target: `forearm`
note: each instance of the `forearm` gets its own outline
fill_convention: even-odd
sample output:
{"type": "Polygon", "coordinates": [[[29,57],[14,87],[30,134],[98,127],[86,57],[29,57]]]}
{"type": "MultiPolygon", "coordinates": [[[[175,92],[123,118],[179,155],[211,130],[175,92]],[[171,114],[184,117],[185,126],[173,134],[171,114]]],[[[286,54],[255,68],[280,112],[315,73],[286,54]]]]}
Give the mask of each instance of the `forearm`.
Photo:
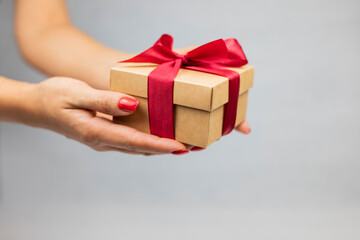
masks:
{"type": "Polygon", "coordinates": [[[18,0],[16,8],[16,34],[20,50],[25,59],[32,65],[44,73],[51,76],[61,75],[80,79],[99,89],[109,89],[109,68],[118,61],[127,58],[129,55],[109,48],[104,46],[71,25],[66,9],[64,0],[36,0],[32,1],[22,0],[18,0]]]}
{"type": "Polygon", "coordinates": [[[34,91],[36,84],[34,84],[7,79],[7,78],[0,76],[0,121],[4,121],[21,123],[29,125],[35,126],[37,121],[34,119],[39,116],[36,113],[36,106],[34,106],[34,102],[36,92],[34,91]]]}
{"type": "Polygon", "coordinates": [[[75,78],[82,80],[86,82],[93,87],[100,89],[109,89],[109,73],[110,67],[118,61],[125,58],[124,54],[110,49],[98,43],[77,29],[69,25],[53,27],[43,33],[39,34],[33,38],[28,39],[27,46],[23,46],[23,51],[29,63],[44,73],[50,76],[63,76],[75,78]]]}

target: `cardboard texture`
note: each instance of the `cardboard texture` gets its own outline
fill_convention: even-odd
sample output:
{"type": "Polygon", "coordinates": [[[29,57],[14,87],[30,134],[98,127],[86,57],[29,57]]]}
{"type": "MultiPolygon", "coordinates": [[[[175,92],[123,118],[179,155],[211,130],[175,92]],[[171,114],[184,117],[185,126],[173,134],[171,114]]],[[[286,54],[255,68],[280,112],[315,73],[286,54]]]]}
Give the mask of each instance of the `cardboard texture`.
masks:
{"type": "MultiPolygon", "coordinates": [[[[196,71],[184,69],[180,69],[174,83],[174,92],[173,96],[174,112],[175,140],[188,144],[205,148],[221,137],[223,121],[224,107],[228,100],[228,78],[212,74],[196,71]]],[[[150,133],[148,118],[147,83],[148,74],[158,65],[149,63],[121,63],[111,69],[110,80],[110,84],[111,90],[131,95],[140,101],[136,111],[131,115],[123,117],[114,117],[115,122],[121,124],[126,125],[147,133],[150,133]]],[[[236,126],[245,120],[248,93],[248,89],[252,87],[254,68],[247,65],[240,68],[227,68],[240,73],[240,88],[236,121],[236,126]]]]}

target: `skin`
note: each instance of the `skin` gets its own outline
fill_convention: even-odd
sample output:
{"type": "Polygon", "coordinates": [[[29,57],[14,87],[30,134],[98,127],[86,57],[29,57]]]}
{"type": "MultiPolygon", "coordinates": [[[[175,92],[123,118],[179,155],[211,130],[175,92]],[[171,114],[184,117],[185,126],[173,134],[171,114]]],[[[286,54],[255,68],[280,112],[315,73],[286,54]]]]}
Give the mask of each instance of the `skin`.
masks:
{"type": "MultiPolygon", "coordinates": [[[[109,91],[109,69],[118,61],[129,58],[131,54],[111,49],[99,43],[74,27],[71,23],[64,0],[17,0],[15,10],[15,35],[20,52],[25,60],[35,68],[50,76],[63,76],[61,77],[52,77],[38,84],[32,84],[8,79],[0,76],[0,121],[15,122],[51,130],[83,143],[98,151],[118,151],[126,153],[147,155],[164,154],[183,149],[190,149],[194,146],[187,146],[174,140],[162,138],[141,132],[131,128],[113,123],[109,120],[109,116],[120,116],[132,114],[121,110],[116,106],[120,98],[128,95],[109,91]]],[[[245,121],[234,129],[246,134],[250,133],[249,124],[245,121]]],[[[177,50],[184,53],[192,47],[177,50]]]]}

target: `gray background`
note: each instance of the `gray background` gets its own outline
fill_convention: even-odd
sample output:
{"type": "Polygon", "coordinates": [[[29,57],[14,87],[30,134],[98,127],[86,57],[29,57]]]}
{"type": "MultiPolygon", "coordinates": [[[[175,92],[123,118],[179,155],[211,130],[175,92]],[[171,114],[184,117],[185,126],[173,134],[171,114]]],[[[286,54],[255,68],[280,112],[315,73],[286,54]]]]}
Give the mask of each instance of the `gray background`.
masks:
{"type": "MultiPolygon", "coordinates": [[[[200,1],[132,0],[126,1],[104,0],[68,1],[73,23],[104,44],[126,51],[138,52],[148,47],[163,33],[171,33],[175,38],[175,47],[201,44],[218,38],[235,37],[241,42],[251,63],[256,69],[254,89],[249,93],[248,118],[253,131],[248,137],[234,132],[204,151],[183,156],[140,157],[113,153],[98,153],[80,144],[52,132],[1,122],[0,155],[1,200],[0,205],[0,239],[8,240],[77,239],[302,239],[360,239],[360,126],[360,12],[359,0],[267,1],[262,0],[242,1],[200,1]]],[[[1,0],[0,5],[0,75],[24,81],[38,82],[46,78],[27,66],[18,55],[12,33],[13,1],[1,0]]]]}

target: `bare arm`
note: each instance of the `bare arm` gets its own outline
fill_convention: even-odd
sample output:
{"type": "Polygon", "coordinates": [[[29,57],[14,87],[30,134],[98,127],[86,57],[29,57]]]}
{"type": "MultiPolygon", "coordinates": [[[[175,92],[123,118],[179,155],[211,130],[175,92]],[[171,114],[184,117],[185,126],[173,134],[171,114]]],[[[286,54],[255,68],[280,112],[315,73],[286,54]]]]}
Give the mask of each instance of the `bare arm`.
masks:
{"type": "Polygon", "coordinates": [[[15,14],[15,31],[16,37],[20,51],[24,58],[33,66],[45,74],[52,76],[64,76],[76,78],[84,81],[93,87],[100,89],[109,89],[109,72],[110,66],[122,59],[129,57],[128,54],[108,48],[88,36],[72,25],[67,10],[65,0],[17,0],[15,14]]]}

